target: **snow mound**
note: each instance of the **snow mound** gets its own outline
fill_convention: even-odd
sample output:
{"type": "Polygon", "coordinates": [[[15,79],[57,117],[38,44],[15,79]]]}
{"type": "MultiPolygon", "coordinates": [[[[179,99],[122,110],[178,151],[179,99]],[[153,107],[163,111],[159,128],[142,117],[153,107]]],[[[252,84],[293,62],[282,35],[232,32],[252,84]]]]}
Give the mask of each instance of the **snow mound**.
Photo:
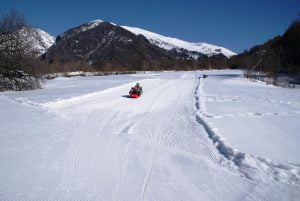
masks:
{"type": "Polygon", "coordinates": [[[190,51],[198,52],[206,55],[211,56],[219,54],[222,54],[228,58],[234,55],[236,55],[237,54],[225,48],[210,44],[206,43],[193,43],[184,41],[176,38],[168,37],[139,28],[126,26],[120,26],[123,28],[137,35],[141,34],[142,35],[146,37],[151,43],[160,47],[167,50],[176,49],[184,49],[190,51]]]}

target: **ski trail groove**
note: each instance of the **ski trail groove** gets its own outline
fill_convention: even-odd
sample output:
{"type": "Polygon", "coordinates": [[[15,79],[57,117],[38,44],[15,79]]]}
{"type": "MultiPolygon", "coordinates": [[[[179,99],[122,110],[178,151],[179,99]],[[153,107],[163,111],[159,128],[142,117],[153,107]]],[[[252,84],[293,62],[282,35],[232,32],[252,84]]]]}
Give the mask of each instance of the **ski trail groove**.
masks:
{"type": "Polygon", "coordinates": [[[148,168],[143,182],[142,190],[141,188],[140,200],[145,200],[145,195],[147,188],[148,187],[151,175],[153,166],[154,149],[154,147],[152,147],[151,153],[150,153],[148,165],[147,164],[148,168]]]}

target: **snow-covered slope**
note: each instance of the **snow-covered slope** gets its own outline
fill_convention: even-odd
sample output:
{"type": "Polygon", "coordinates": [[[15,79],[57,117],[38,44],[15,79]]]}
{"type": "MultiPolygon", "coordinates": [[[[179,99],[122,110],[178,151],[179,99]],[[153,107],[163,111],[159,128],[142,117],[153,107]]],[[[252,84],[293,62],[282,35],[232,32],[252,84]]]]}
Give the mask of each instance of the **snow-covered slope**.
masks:
{"type": "Polygon", "coordinates": [[[0,93],[0,187],[1,191],[0,200],[47,200],[51,201],[62,200],[66,201],[129,200],[170,200],[205,201],[209,200],[228,201],[254,201],[263,200],[282,201],[299,200],[300,194],[300,137],[299,132],[300,106],[300,91],[267,86],[261,83],[254,83],[242,78],[240,71],[209,71],[206,79],[198,79],[203,72],[173,72],[94,77],[59,78],[49,81],[43,90],[0,93]],[[140,99],[131,99],[126,96],[131,86],[138,81],[143,85],[144,93],[140,99]],[[168,95],[162,96],[166,91],[168,95]]]}
{"type": "Polygon", "coordinates": [[[139,34],[143,35],[153,44],[165,49],[170,50],[174,48],[178,50],[183,49],[190,51],[193,51],[201,53],[210,56],[215,55],[222,54],[228,58],[234,55],[236,55],[237,54],[225,48],[205,43],[194,43],[188,42],[175,38],[168,37],[155,33],[139,28],[126,26],[121,26],[124,28],[128,30],[137,35],[139,34]]]}
{"type": "MultiPolygon", "coordinates": [[[[140,35],[136,35],[129,31],[123,28],[108,22],[104,22],[100,20],[96,20],[70,29],[58,36],[54,45],[48,49],[47,53],[43,55],[43,59],[50,63],[51,62],[61,62],[61,61],[74,63],[75,62],[85,63],[85,65],[93,66],[97,69],[109,69],[113,70],[114,66],[119,69],[134,70],[142,69],[146,70],[159,69],[165,69],[171,66],[177,69],[192,65],[188,62],[183,63],[178,61],[183,61],[192,60],[190,52],[183,52],[169,51],[153,45],[144,37],[140,35]]],[[[207,56],[197,53],[198,56],[207,58],[207,56]]]]}
{"type": "MultiPolygon", "coordinates": [[[[209,56],[219,55],[222,54],[228,58],[237,54],[225,48],[210,44],[206,43],[194,43],[188,42],[175,38],[168,37],[139,28],[126,26],[119,26],[137,35],[141,34],[147,38],[152,44],[156,45],[161,48],[168,50],[176,49],[178,52],[182,52],[184,50],[189,52],[188,54],[196,59],[203,54],[209,56]]],[[[99,20],[101,19],[97,19],[79,26],[61,34],[60,35],[61,38],[70,37],[81,32],[84,32],[88,30],[96,27],[105,21],[99,20]]],[[[109,22],[111,25],[118,26],[116,24],[109,22]]]]}
{"type": "Polygon", "coordinates": [[[53,45],[55,41],[55,37],[50,35],[50,34],[40,29],[36,28],[22,28],[19,32],[24,39],[23,39],[27,46],[29,46],[31,50],[32,51],[39,56],[47,51],[47,49],[53,45]]]}

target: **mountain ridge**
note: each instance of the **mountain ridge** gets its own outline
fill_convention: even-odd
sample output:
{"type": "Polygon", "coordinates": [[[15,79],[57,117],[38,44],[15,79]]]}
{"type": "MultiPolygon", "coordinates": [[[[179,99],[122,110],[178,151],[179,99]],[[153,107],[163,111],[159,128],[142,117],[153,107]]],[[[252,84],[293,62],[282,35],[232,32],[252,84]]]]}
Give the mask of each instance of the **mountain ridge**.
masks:
{"type": "Polygon", "coordinates": [[[228,58],[237,54],[232,51],[223,47],[201,42],[189,42],[179,39],[162,35],[146,30],[137,27],[121,26],[122,27],[136,34],[136,35],[141,34],[145,36],[151,43],[165,49],[170,50],[174,48],[178,50],[183,49],[187,50],[191,52],[199,52],[208,56],[211,56],[216,55],[221,53],[222,54],[228,58]]]}
{"type": "Polygon", "coordinates": [[[218,60],[223,60],[228,58],[235,53],[227,49],[205,43],[191,43],[174,38],[168,37],[138,28],[133,28],[124,26],[120,26],[110,22],[107,22],[97,19],[69,29],[57,36],[55,42],[41,58],[50,64],[56,63],[58,67],[61,64],[71,66],[80,63],[81,66],[90,67],[100,70],[148,70],[194,69],[205,68],[207,65],[204,60],[210,58],[218,60]]]}
{"type": "MultiPolygon", "coordinates": [[[[163,49],[170,50],[174,49],[178,52],[187,51],[193,59],[197,59],[202,56],[202,54],[209,56],[209,57],[218,55],[223,54],[226,58],[230,58],[232,56],[236,55],[236,53],[226,48],[203,42],[190,42],[182,40],[177,38],[165,36],[160,34],[149,31],[141,28],[122,25],[118,25],[114,23],[104,21],[100,19],[96,19],[78,26],[71,29],[76,32],[85,31],[93,28],[104,22],[112,24],[112,25],[121,27],[137,35],[142,35],[148,39],[151,43],[163,49]],[[196,53],[201,53],[199,54],[196,53]]],[[[70,29],[68,30],[58,35],[58,37],[64,37],[70,29]]]]}
{"type": "Polygon", "coordinates": [[[46,53],[41,57],[50,64],[55,63],[69,64],[74,63],[81,63],[86,66],[91,66],[99,70],[111,70],[116,68],[136,70],[162,68],[170,70],[177,60],[183,60],[188,58],[188,56],[184,54],[165,50],[152,44],[142,35],[136,35],[119,26],[114,25],[108,22],[94,21],[72,28],[61,34],[57,37],[54,45],[50,47],[46,53]]]}

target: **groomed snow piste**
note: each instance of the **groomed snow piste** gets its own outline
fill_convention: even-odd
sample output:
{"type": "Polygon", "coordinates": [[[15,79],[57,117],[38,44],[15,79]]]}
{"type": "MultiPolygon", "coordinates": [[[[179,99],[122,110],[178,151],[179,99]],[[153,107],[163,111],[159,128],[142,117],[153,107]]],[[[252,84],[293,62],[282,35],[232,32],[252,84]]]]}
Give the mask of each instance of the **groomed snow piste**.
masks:
{"type": "Polygon", "coordinates": [[[0,200],[71,200],[120,200],[124,201],[145,200],[227,200],[299,200],[300,194],[300,150],[299,122],[300,118],[300,89],[286,89],[269,86],[259,82],[254,83],[242,78],[240,71],[201,71],[197,72],[171,72],[95,77],[58,78],[47,82],[44,89],[33,91],[0,93],[0,161],[0,200]],[[144,95],[138,99],[131,99],[127,97],[130,87],[138,80],[144,88],[144,95]],[[205,79],[199,79],[204,73],[209,76],[205,79]]]}

